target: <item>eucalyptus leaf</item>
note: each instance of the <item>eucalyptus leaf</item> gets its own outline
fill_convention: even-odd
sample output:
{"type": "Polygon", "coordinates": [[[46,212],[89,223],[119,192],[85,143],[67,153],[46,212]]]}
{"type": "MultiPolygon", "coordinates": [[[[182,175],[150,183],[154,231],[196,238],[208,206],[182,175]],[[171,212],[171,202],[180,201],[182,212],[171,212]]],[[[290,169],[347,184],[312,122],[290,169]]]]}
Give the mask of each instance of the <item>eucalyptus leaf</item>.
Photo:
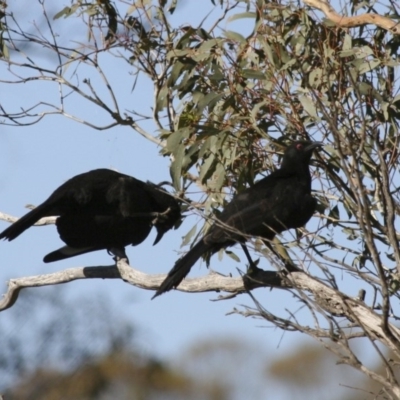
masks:
{"type": "Polygon", "coordinates": [[[197,227],[195,224],[183,238],[181,245],[181,247],[183,247],[187,245],[191,242],[192,237],[196,234],[197,228],[197,227]]]}
{"type": "Polygon", "coordinates": [[[171,164],[170,171],[172,180],[175,190],[179,191],[181,187],[182,163],[184,157],[185,151],[185,147],[182,143],[177,149],[175,152],[173,160],[171,164]]]}
{"type": "Polygon", "coordinates": [[[246,41],[245,37],[239,33],[231,31],[225,31],[224,33],[225,37],[231,40],[237,41],[237,42],[241,43],[245,43],[246,41]]]}

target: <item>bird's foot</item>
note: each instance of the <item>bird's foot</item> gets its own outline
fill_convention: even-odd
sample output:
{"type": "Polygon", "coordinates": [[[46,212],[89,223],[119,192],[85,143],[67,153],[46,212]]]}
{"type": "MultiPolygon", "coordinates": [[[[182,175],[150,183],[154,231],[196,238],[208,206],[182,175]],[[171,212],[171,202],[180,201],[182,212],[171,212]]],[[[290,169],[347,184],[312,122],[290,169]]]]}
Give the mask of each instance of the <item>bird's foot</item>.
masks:
{"type": "Polygon", "coordinates": [[[247,270],[246,275],[250,276],[255,275],[259,273],[261,272],[259,271],[265,271],[257,266],[258,262],[251,261],[251,262],[248,266],[247,270]]]}
{"type": "Polygon", "coordinates": [[[167,210],[161,213],[156,213],[156,217],[152,220],[152,224],[155,225],[166,221],[167,219],[168,221],[168,214],[170,213],[171,209],[172,208],[168,207],[167,210]]]}
{"type": "Polygon", "coordinates": [[[247,258],[249,263],[247,266],[247,270],[246,274],[249,275],[256,273],[259,271],[264,271],[258,267],[259,262],[260,260],[258,259],[255,261],[251,258],[249,253],[248,252],[247,247],[244,247],[245,251],[246,258],[247,258]]]}
{"type": "Polygon", "coordinates": [[[284,266],[285,266],[285,270],[290,273],[291,272],[302,272],[302,270],[293,263],[292,260],[283,260],[284,266]]]}
{"type": "Polygon", "coordinates": [[[121,248],[114,247],[107,249],[108,253],[114,255],[114,260],[116,263],[122,259],[126,260],[127,264],[129,264],[129,260],[127,256],[124,248],[121,248]]]}
{"type": "Polygon", "coordinates": [[[250,264],[245,275],[243,275],[243,280],[245,287],[249,289],[258,286],[258,284],[262,285],[263,283],[265,274],[267,274],[271,272],[272,271],[266,271],[260,268],[254,263],[253,262],[251,266],[250,264]]]}

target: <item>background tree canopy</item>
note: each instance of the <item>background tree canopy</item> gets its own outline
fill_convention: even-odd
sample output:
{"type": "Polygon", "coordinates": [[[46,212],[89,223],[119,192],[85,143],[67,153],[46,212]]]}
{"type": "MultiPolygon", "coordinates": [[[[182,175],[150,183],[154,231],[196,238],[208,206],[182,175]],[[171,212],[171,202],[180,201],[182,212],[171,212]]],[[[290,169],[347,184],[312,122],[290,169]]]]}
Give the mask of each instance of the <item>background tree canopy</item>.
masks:
{"type": "MultiPolygon", "coordinates": [[[[38,20],[31,24],[26,23],[24,11],[3,2],[0,14],[1,87],[42,85],[33,103],[22,97],[17,109],[3,97],[0,106],[1,124],[26,128],[56,114],[101,131],[121,126],[148,139],[162,156],[171,158],[170,177],[177,196],[186,200],[185,211],[199,215],[204,223],[184,233],[183,245],[190,245],[208,228],[210,220],[233,194],[250,185],[277,166],[285,144],[298,138],[322,141],[327,145],[317,153],[312,169],[314,194],[318,201],[318,212],[304,229],[284,233],[274,240],[276,255],[267,250],[256,237],[251,242],[253,250],[261,260],[260,266],[278,271],[264,277],[261,285],[284,288],[298,303],[276,315],[251,292],[255,307],[246,307],[235,312],[264,319],[284,330],[303,332],[321,342],[338,356],[341,362],[353,366],[381,385],[381,390],[390,398],[400,398],[400,386],[394,361],[400,354],[400,331],[395,327],[398,316],[400,259],[399,238],[400,188],[398,123],[400,116],[398,36],[395,25],[399,18],[397,5],[389,1],[378,6],[349,1],[339,13],[357,18],[340,27],[324,17],[333,10],[323,1],[307,1],[315,8],[283,1],[211,1],[209,13],[198,26],[176,24],[174,18],[185,2],[176,0],[131,2],[99,0],[90,2],[73,2],[62,10],[41,0],[36,4],[38,20]],[[351,343],[366,337],[365,343],[377,352],[386,366],[385,371],[374,371],[351,343]],[[288,262],[304,271],[284,273],[288,262]],[[137,94],[145,91],[153,98],[137,102],[137,94]],[[132,92],[131,100],[123,101],[120,93],[132,92]]],[[[228,290],[228,282],[198,278],[198,290],[228,290]]],[[[146,275],[141,282],[142,287],[154,288],[155,283],[146,275]]],[[[240,278],[228,291],[243,292],[240,278]]],[[[238,260],[239,251],[232,250],[228,255],[238,260]]],[[[126,276],[135,284],[136,277],[126,276]]]]}

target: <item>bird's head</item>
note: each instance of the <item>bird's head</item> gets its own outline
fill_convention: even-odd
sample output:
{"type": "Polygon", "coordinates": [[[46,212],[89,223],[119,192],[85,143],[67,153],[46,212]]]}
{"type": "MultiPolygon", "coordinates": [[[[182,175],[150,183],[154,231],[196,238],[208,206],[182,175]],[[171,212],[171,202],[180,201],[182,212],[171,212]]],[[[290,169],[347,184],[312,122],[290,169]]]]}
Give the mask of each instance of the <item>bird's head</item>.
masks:
{"type": "Polygon", "coordinates": [[[324,146],[322,142],[303,141],[296,141],[291,144],[285,149],[281,166],[281,168],[285,169],[290,168],[298,168],[303,165],[308,167],[313,151],[318,147],[324,146]]]}
{"type": "Polygon", "coordinates": [[[165,233],[169,230],[173,228],[177,228],[181,222],[181,211],[180,202],[167,191],[162,187],[165,185],[172,185],[168,182],[162,182],[157,185],[152,184],[149,182],[147,183],[153,185],[158,190],[158,194],[160,200],[163,199],[162,203],[164,207],[167,206],[167,209],[160,213],[158,217],[153,221],[153,225],[154,225],[157,231],[157,235],[153,245],[157,244],[162,238],[165,233]]]}
{"type": "Polygon", "coordinates": [[[157,235],[153,245],[157,244],[162,238],[165,233],[169,230],[175,227],[180,224],[181,220],[181,213],[180,208],[177,204],[171,203],[170,207],[163,213],[159,216],[158,221],[155,221],[154,225],[157,231],[157,235]]]}

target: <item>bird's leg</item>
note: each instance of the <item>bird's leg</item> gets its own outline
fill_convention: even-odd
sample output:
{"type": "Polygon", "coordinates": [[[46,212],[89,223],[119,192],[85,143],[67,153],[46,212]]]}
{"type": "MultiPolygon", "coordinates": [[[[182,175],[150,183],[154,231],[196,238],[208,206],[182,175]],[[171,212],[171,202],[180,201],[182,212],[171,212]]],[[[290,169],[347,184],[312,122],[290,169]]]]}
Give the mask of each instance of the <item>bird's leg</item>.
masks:
{"type": "Polygon", "coordinates": [[[124,247],[121,248],[117,247],[113,247],[108,249],[107,248],[108,253],[114,255],[114,259],[116,263],[121,259],[126,259],[127,263],[128,264],[129,264],[129,260],[126,254],[125,249],[124,247]]]}
{"type": "Polygon", "coordinates": [[[290,272],[300,271],[300,269],[291,261],[293,260],[284,257],[272,246],[270,241],[266,240],[263,240],[264,243],[268,248],[278,259],[282,261],[287,271],[290,272]]]}
{"type": "Polygon", "coordinates": [[[245,244],[241,243],[242,248],[249,262],[249,265],[247,270],[247,274],[251,274],[255,272],[260,270],[260,268],[258,268],[256,264],[252,259],[249,252],[247,247],[245,244]]]}
{"type": "Polygon", "coordinates": [[[241,245],[244,252],[249,262],[249,266],[246,273],[243,277],[244,286],[247,288],[253,287],[251,286],[254,285],[254,282],[263,282],[263,278],[262,280],[263,275],[267,273],[267,271],[265,271],[257,267],[256,263],[253,261],[249,253],[248,249],[246,245],[242,243],[241,245]]]}

